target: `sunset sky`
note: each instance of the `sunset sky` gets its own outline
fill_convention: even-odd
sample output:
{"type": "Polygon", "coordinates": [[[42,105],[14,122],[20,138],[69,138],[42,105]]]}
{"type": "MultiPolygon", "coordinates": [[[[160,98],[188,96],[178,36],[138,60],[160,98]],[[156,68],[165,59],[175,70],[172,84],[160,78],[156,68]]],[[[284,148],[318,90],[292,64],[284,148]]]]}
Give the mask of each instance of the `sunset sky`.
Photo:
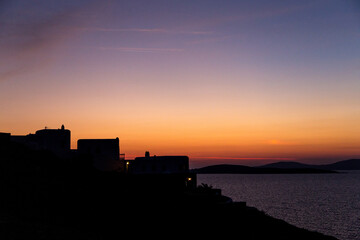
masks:
{"type": "Polygon", "coordinates": [[[77,148],[77,140],[83,138],[120,138],[120,150],[129,159],[143,155],[145,151],[158,155],[189,155],[191,166],[227,163],[254,165],[277,161],[298,161],[308,163],[328,163],[349,158],[360,157],[360,2],[355,0],[247,0],[151,0],[93,1],[51,0],[10,0],[0,2],[0,131],[15,134],[28,134],[44,128],[60,128],[61,124],[71,130],[72,138],[71,148],[77,148]]]}

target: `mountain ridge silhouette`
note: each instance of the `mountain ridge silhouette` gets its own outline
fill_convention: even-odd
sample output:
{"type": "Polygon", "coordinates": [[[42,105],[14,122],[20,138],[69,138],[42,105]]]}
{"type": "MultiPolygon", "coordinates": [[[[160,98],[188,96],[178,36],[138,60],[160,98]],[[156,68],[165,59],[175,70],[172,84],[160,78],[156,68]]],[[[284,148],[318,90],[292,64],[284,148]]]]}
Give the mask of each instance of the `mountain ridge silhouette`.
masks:
{"type": "Polygon", "coordinates": [[[311,164],[306,164],[298,162],[291,161],[277,162],[269,164],[259,166],[259,168],[311,168],[329,170],[360,170],[360,159],[347,159],[349,160],[344,160],[329,164],[323,164],[319,165],[311,164]]]}
{"type": "Polygon", "coordinates": [[[337,173],[336,170],[360,170],[360,159],[349,159],[329,164],[317,165],[310,164],[306,164],[298,162],[291,161],[277,162],[269,164],[253,167],[243,165],[229,164],[223,164],[211,165],[199,168],[192,169],[193,172],[198,173],[221,173],[254,174],[279,174],[314,173],[337,173]]]}

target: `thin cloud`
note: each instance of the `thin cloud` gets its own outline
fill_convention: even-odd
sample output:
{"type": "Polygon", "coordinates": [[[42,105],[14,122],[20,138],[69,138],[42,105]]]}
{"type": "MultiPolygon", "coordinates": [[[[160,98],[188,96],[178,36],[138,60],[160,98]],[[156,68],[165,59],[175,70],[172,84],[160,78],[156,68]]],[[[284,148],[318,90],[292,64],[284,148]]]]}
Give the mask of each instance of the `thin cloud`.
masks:
{"type": "Polygon", "coordinates": [[[49,6],[43,6],[42,9],[30,4],[28,3],[30,9],[24,9],[19,7],[13,10],[9,4],[8,13],[0,15],[0,20],[2,28],[1,37],[1,42],[6,44],[8,50],[21,51],[21,55],[25,52],[37,51],[47,47],[52,46],[58,42],[60,42],[73,32],[77,30],[72,25],[74,21],[78,21],[77,14],[84,7],[76,5],[59,8],[57,11],[51,11],[49,6]],[[11,21],[12,18],[16,19],[11,21]]]}
{"type": "Polygon", "coordinates": [[[85,19],[85,16],[80,19],[79,14],[90,5],[74,4],[65,4],[61,5],[55,10],[45,2],[40,5],[35,4],[34,1],[27,1],[13,0],[15,1],[2,2],[0,14],[1,31],[0,34],[0,49],[3,57],[0,61],[0,81],[7,80],[12,78],[48,65],[53,56],[51,51],[79,31],[71,25],[85,19]],[[18,4],[13,4],[15,2],[18,4]]]}
{"type": "Polygon", "coordinates": [[[91,31],[108,32],[139,32],[156,33],[165,33],[168,31],[164,29],[152,28],[102,28],[92,27],[90,28],[79,28],[82,30],[87,31],[91,31]]]}
{"type": "Polygon", "coordinates": [[[7,80],[35,69],[48,64],[51,57],[48,53],[54,47],[65,40],[67,36],[71,35],[71,28],[66,28],[62,25],[63,21],[67,18],[66,14],[61,13],[52,16],[46,19],[46,21],[39,21],[23,23],[24,22],[5,26],[6,31],[1,34],[1,50],[6,58],[1,60],[0,75],[0,80],[7,80]],[[43,62],[43,64],[38,64],[39,60],[43,62]]]}
{"type": "Polygon", "coordinates": [[[211,26],[217,26],[233,22],[242,21],[249,21],[261,19],[265,19],[288,14],[295,12],[300,11],[313,6],[317,2],[309,3],[289,6],[270,9],[254,11],[252,12],[241,13],[237,15],[231,15],[224,17],[213,17],[209,19],[205,19],[202,21],[198,21],[195,25],[192,22],[192,27],[203,28],[211,26]]]}
{"type": "Polygon", "coordinates": [[[148,33],[156,33],[175,34],[179,34],[198,35],[210,35],[214,33],[210,31],[193,31],[177,30],[173,30],[157,28],[102,28],[92,27],[90,28],[81,28],[81,30],[87,31],[91,31],[110,32],[129,32],[148,33]]]}
{"type": "Polygon", "coordinates": [[[190,41],[187,43],[190,44],[194,45],[199,44],[212,43],[221,42],[226,40],[231,39],[231,36],[227,35],[228,36],[211,37],[209,37],[201,39],[190,41]]]}
{"type": "Polygon", "coordinates": [[[0,83],[1,81],[5,81],[9,79],[10,79],[19,75],[21,75],[27,72],[27,68],[25,67],[21,67],[23,68],[17,68],[8,70],[0,71],[0,83]]]}
{"type": "Polygon", "coordinates": [[[101,47],[98,49],[103,50],[108,50],[125,52],[140,53],[158,53],[175,52],[180,52],[184,51],[183,49],[173,48],[142,48],[124,47],[101,47]]]}

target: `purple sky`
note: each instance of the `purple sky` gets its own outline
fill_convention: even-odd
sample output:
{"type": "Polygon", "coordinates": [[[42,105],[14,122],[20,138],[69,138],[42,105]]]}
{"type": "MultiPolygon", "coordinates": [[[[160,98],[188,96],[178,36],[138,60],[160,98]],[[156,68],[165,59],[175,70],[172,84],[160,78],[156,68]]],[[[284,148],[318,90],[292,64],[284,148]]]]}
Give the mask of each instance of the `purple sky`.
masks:
{"type": "Polygon", "coordinates": [[[191,1],[70,1],[13,0],[0,2],[0,131],[18,134],[25,134],[44,127],[57,128],[62,124],[72,130],[72,147],[76,148],[77,138],[93,138],[119,137],[122,151],[130,157],[137,156],[148,150],[155,154],[186,154],[196,161],[220,159],[266,158],[291,159],[308,162],[327,161],[360,156],[360,21],[360,4],[355,1],[325,0],[309,1],[221,1],[217,0],[191,1]]]}

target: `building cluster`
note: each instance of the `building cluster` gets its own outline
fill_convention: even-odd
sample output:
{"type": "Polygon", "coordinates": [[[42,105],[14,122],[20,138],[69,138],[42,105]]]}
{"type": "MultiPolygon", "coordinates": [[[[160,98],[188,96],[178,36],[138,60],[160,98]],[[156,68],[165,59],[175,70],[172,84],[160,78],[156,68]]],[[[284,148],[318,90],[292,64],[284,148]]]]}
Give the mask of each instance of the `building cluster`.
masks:
{"type": "Polygon", "coordinates": [[[189,172],[189,158],[186,156],[150,156],[149,152],[145,152],[145,157],[138,157],[133,160],[125,160],[125,155],[120,153],[120,147],[119,138],[109,139],[79,139],[77,143],[77,149],[71,149],[71,131],[67,129],[66,130],[63,124],[60,129],[50,129],[46,128],[35,132],[35,134],[21,135],[12,135],[9,133],[0,133],[0,140],[15,142],[24,145],[30,149],[35,150],[44,150],[52,152],[57,157],[60,159],[71,159],[75,156],[79,156],[84,157],[92,161],[93,166],[97,169],[103,171],[117,171],[132,174],[181,174],[189,172]]]}

